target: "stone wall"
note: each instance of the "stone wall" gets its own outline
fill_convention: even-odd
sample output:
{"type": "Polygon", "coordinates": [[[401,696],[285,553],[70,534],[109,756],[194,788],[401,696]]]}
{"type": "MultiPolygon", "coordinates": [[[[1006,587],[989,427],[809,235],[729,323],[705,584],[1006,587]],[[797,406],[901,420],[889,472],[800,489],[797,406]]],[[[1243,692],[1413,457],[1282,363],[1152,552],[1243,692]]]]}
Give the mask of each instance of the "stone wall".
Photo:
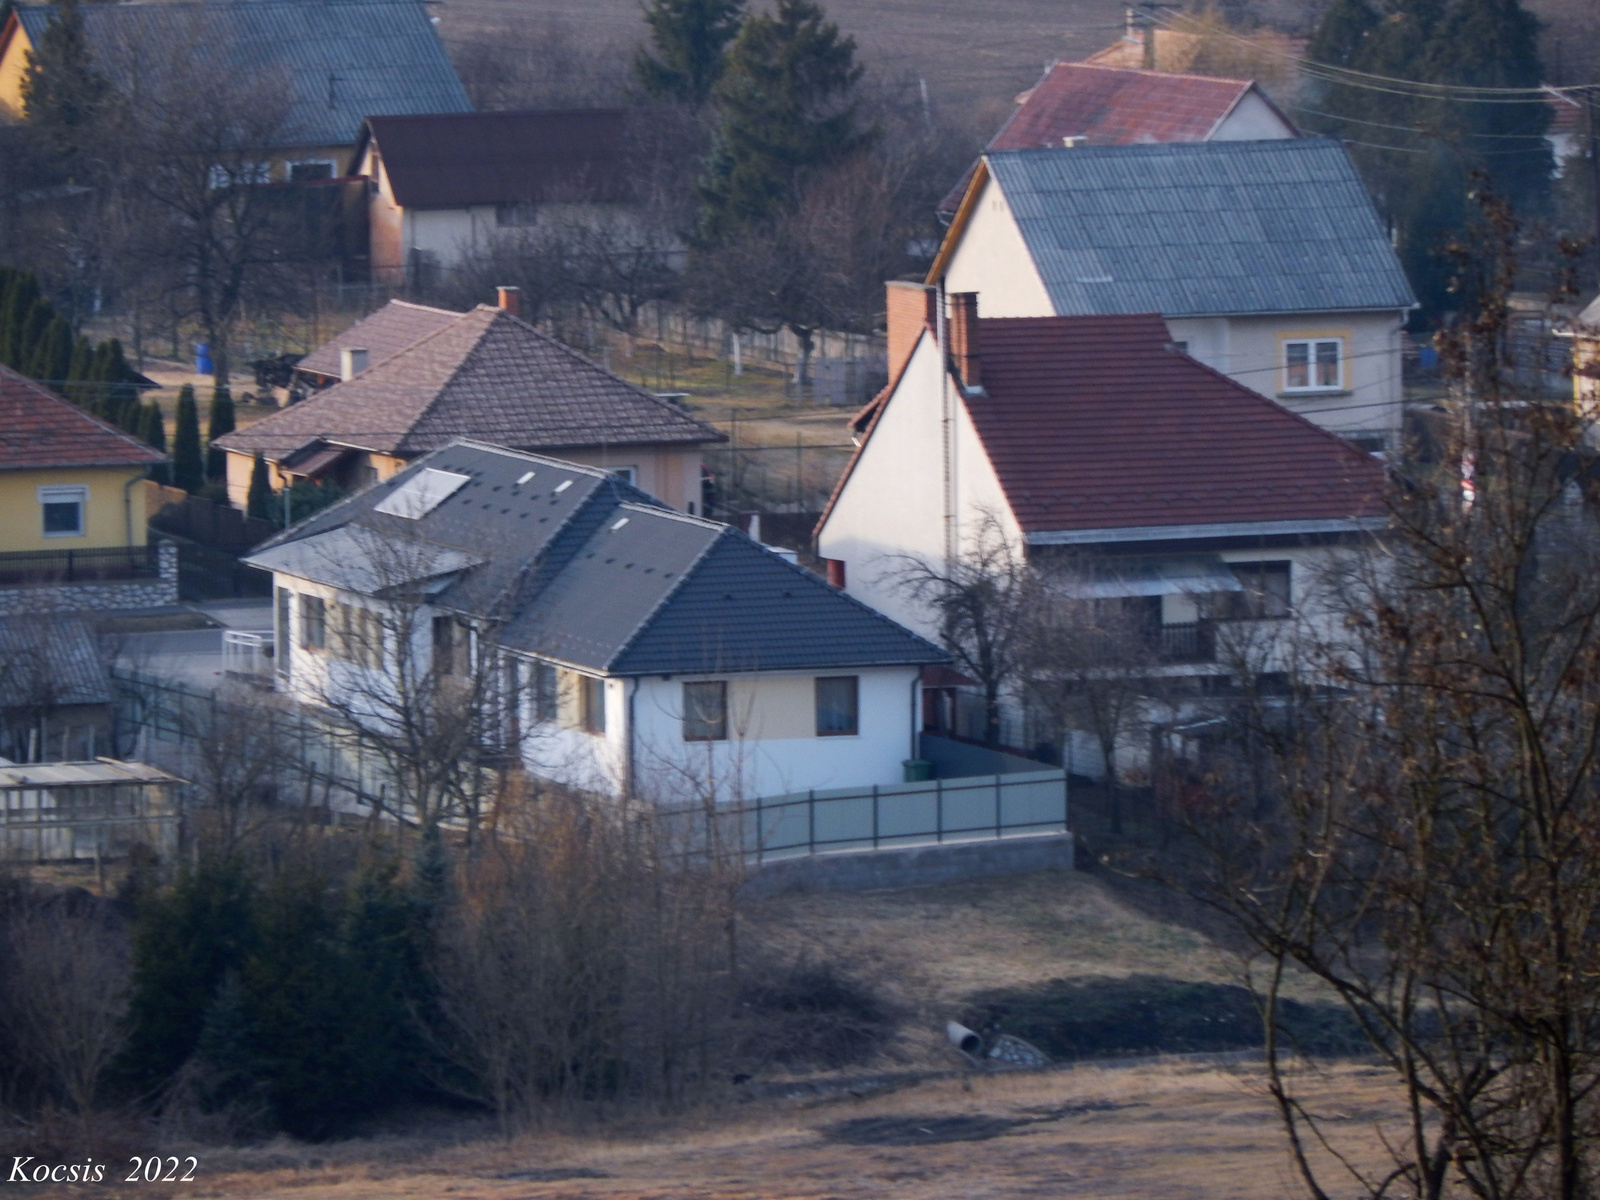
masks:
{"type": "Polygon", "coordinates": [[[173,605],[178,602],[178,554],[176,544],[163,540],[158,547],[160,577],[86,583],[24,585],[0,587],[0,616],[47,613],[68,613],[149,608],[173,605]]]}

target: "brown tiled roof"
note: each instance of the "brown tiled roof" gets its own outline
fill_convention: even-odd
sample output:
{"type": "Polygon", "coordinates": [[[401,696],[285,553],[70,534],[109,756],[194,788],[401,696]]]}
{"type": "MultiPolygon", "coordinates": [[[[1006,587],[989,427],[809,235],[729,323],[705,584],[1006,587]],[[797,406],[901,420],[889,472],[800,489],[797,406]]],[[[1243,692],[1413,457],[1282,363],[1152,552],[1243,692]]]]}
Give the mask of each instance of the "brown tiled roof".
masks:
{"type": "Polygon", "coordinates": [[[351,380],[339,383],[302,402],[217,440],[221,448],[279,458],[317,439],[405,458],[439,448],[460,437],[521,449],[541,451],[602,446],[705,443],[726,440],[719,431],[621,379],[501,309],[481,305],[351,380]]]}
{"type": "Polygon", "coordinates": [[[577,199],[607,201],[624,199],[625,114],[617,108],[567,111],[461,113],[369,118],[363,140],[375,139],[397,202],[403,207],[459,207],[467,205],[577,199]]]}
{"type": "MultiPolygon", "coordinates": [[[[1219,122],[1257,85],[1250,81],[1169,73],[1081,63],[1056,62],[1026,97],[988,146],[987,150],[1061,148],[1065,137],[1084,137],[1090,145],[1111,145],[1206,141],[1219,122]]],[[[971,178],[972,167],[941,204],[941,211],[954,212],[971,178]]]]}
{"type": "Polygon", "coordinates": [[[1156,314],[980,320],[979,337],[985,395],[964,400],[1010,504],[1024,532],[1374,517],[1383,515],[1383,469],[1374,459],[1318,426],[1181,353],[1169,349],[1167,324],[1156,314]]]}
{"type": "Polygon", "coordinates": [[[0,470],[50,468],[143,466],[164,461],[163,455],[145,443],[88,414],[42,386],[4,367],[0,367],[0,470]]]}
{"type": "Polygon", "coordinates": [[[392,299],[382,308],[360,320],[302,359],[296,366],[297,370],[337,380],[341,375],[340,350],[346,348],[365,348],[368,352],[368,366],[374,366],[460,317],[462,313],[392,299]]]}

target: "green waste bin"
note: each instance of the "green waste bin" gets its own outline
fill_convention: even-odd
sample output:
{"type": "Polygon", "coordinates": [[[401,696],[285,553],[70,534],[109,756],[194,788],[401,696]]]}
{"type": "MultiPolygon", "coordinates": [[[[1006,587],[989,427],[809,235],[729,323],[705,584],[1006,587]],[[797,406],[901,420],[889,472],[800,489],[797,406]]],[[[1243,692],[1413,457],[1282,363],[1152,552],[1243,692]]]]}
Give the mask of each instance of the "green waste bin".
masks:
{"type": "Polygon", "coordinates": [[[909,759],[903,761],[904,781],[908,783],[931,780],[934,775],[934,766],[931,761],[923,759],[909,759]]]}

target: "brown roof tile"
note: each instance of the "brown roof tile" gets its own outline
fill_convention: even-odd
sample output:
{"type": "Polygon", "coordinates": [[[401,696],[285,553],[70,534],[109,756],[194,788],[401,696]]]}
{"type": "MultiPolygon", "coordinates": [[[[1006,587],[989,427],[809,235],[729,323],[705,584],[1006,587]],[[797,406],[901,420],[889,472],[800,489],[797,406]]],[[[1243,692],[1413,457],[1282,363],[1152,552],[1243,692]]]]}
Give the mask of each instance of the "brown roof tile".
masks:
{"type": "Polygon", "coordinates": [[[378,146],[396,201],[403,207],[443,207],[565,199],[612,201],[624,199],[625,113],[617,108],[567,111],[461,113],[368,118],[367,127],[378,146]]]}
{"type": "Polygon", "coordinates": [[[1168,328],[1157,314],[981,320],[979,341],[986,395],[965,402],[1016,517],[1025,532],[1375,517],[1383,515],[1383,469],[1374,459],[1325,430],[1179,352],[1168,350],[1168,328]]]}
{"type": "Polygon", "coordinates": [[[164,456],[145,443],[83,411],[46,388],[4,367],[0,367],[0,470],[87,467],[140,467],[164,461],[164,456]]]}
{"type": "Polygon", "coordinates": [[[273,461],[317,439],[405,457],[437,449],[458,438],[469,438],[533,452],[606,445],[697,444],[726,440],[719,431],[621,379],[501,309],[481,305],[351,380],[339,383],[298,404],[218,440],[221,448],[251,453],[258,449],[273,461]]]}
{"type": "Polygon", "coordinates": [[[346,348],[363,348],[367,350],[369,367],[381,362],[462,316],[459,312],[392,299],[382,308],[357,322],[301,360],[296,366],[297,370],[337,380],[341,376],[340,350],[346,348]]]}

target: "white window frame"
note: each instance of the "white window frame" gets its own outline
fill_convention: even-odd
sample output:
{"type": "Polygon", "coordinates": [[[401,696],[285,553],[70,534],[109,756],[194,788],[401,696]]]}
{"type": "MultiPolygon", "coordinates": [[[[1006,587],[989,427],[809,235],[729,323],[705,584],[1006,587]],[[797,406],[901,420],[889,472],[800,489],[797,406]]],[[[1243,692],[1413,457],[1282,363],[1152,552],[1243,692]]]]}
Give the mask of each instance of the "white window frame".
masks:
{"type": "Polygon", "coordinates": [[[324,165],[328,167],[330,172],[329,179],[340,178],[338,161],[324,158],[312,158],[314,159],[295,160],[287,162],[285,166],[285,182],[293,182],[294,169],[301,166],[324,165]]]}
{"type": "Polygon", "coordinates": [[[608,472],[612,475],[631,486],[637,486],[637,467],[630,465],[624,466],[607,468],[608,472]]]}
{"type": "Polygon", "coordinates": [[[1345,391],[1345,367],[1344,336],[1308,336],[1285,338],[1282,342],[1282,393],[1289,394],[1330,393],[1345,391]],[[1318,363],[1317,352],[1319,347],[1330,344],[1336,347],[1336,381],[1330,384],[1314,382],[1318,363]],[[1292,384],[1290,378],[1290,355],[1291,347],[1302,346],[1306,348],[1307,356],[1306,366],[1308,383],[1298,386],[1292,384]]]}
{"type": "Polygon", "coordinates": [[[42,485],[37,488],[37,496],[40,507],[40,529],[42,537],[50,539],[87,536],[87,509],[90,489],[84,485],[42,485]],[[50,531],[45,528],[44,509],[47,504],[61,504],[75,501],[78,508],[78,528],[73,531],[50,531]]]}

